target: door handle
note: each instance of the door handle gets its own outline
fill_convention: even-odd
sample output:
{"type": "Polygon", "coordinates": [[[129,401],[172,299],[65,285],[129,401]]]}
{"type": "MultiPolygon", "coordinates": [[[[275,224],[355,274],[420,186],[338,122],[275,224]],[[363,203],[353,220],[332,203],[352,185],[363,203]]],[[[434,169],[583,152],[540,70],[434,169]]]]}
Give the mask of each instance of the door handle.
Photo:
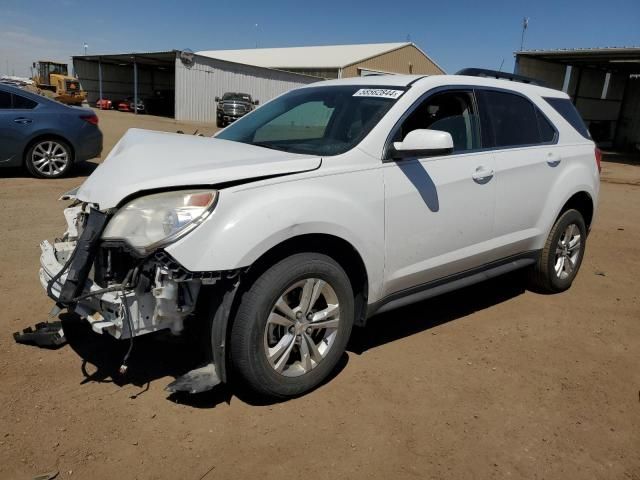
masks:
{"type": "Polygon", "coordinates": [[[494,171],[483,166],[478,166],[472,176],[473,180],[477,183],[482,184],[488,183],[492,179],[494,175],[494,171]]]}
{"type": "Polygon", "coordinates": [[[559,155],[551,152],[547,154],[547,158],[546,160],[547,164],[551,167],[555,167],[559,165],[561,163],[561,159],[559,155]]]}
{"type": "Polygon", "coordinates": [[[21,117],[20,117],[13,120],[14,122],[20,124],[27,125],[32,123],[32,120],[27,118],[21,117]]]}

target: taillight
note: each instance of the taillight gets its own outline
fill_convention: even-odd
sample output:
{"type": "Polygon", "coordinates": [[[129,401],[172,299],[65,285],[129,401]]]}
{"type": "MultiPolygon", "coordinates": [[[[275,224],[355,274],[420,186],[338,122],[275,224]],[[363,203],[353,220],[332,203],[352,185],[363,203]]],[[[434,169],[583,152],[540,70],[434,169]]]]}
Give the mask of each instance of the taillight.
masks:
{"type": "Polygon", "coordinates": [[[83,120],[93,125],[98,125],[99,121],[97,115],[87,115],[79,117],[83,120]]]}
{"type": "Polygon", "coordinates": [[[600,149],[596,147],[595,150],[595,159],[599,173],[601,173],[601,167],[602,153],[600,149]]]}

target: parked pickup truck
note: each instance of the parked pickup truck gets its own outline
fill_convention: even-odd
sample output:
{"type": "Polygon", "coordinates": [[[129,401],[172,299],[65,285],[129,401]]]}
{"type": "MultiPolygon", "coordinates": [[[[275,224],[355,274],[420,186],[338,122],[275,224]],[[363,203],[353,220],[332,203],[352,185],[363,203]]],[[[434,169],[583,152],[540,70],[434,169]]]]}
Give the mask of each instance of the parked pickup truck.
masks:
{"type": "Polygon", "coordinates": [[[222,97],[216,97],[217,107],[216,111],[217,125],[220,129],[240,118],[253,110],[255,105],[260,103],[256,100],[254,101],[250,95],[245,93],[226,92],[222,97]]]}
{"type": "MultiPolygon", "coordinates": [[[[63,197],[73,201],[65,211],[67,230],[56,242],[42,242],[40,280],[52,300],[84,317],[95,331],[126,340],[166,328],[177,335],[189,326],[206,342],[203,365],[180,378],[168,388],[201,391],[232,378],[265,395],[283,398],[308,392],[328,377],[344,353],[353,325],[364,326],[371,316],[518,269],[527,269],[530,285],[537,291],[556,293],[569,289],[580,267],[598,201],[600,154],[568,96],[560,91],[514,81],[457,75],[415,76],[396,75],[334,80],[298,88],[275,99],[210,138],[130,129],[99,168],[76,190],[63,197]]],[[[401,323],[402,314],[389,318],[401,323]]]]}

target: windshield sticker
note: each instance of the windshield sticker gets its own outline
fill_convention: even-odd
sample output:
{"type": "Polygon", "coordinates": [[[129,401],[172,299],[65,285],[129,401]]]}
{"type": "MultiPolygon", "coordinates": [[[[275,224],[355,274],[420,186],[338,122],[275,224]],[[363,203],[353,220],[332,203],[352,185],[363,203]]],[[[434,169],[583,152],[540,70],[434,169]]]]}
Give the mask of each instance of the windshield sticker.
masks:
{"type": "Polygon", "coordinates": [[[400,97],[404,92],[403,90],[383,89],[360,89],[352,96],[357,97],[372,97],[385,98],[396,99],[400,97]]]}

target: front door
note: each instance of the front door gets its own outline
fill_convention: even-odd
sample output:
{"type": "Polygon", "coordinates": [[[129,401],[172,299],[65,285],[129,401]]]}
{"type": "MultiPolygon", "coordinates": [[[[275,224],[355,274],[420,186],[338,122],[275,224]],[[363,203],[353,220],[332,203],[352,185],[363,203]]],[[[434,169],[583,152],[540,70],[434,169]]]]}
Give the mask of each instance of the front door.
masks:
{"type": "Polygon", "coordinates": [[[495,201],[494,160],[491,152],[481,151],[481,131],[473,91],[456,90],[433,94],[419,104],[402,123],[393,137],[394,141],[401,141],[411,130],[425,128],[450,132],[454,141],[454,152],[449,155],[427,158],[410,158],[384,164],[386,237],[385,282],[385,295],[430,282],[483,265],[494,259],[491,255],[495,201]]]}

